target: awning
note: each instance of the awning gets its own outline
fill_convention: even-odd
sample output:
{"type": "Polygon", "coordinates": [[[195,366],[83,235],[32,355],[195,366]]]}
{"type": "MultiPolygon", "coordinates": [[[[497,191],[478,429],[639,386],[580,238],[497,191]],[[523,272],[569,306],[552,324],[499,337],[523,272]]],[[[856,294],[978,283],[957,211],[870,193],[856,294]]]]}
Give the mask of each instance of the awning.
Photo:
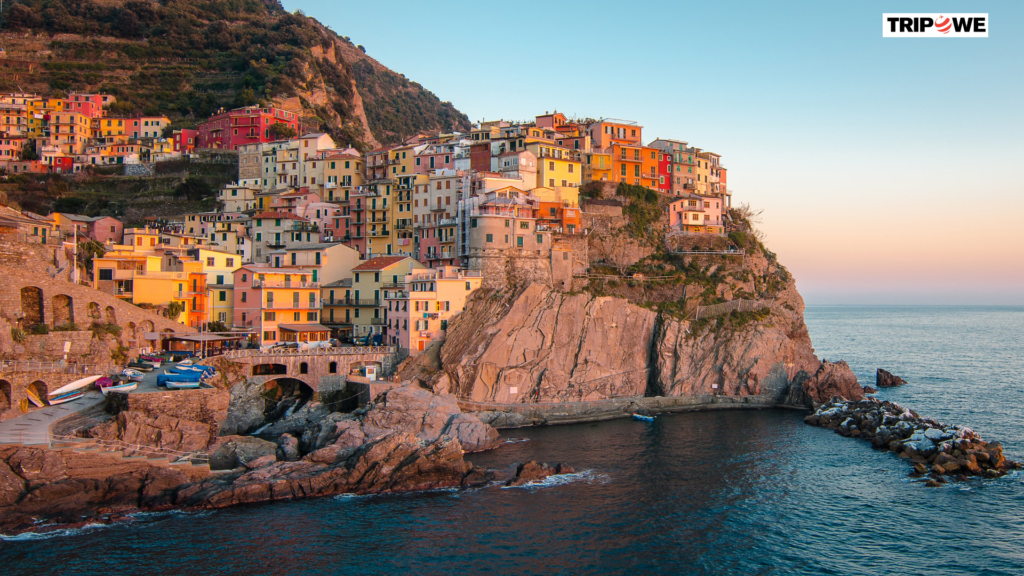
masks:
{"type": "Polygon", "coordinates": [[[330,328],[327,327],[320,324],[279,324],[278,328],[285,330],[296,332],[311,332],[330,331],[330,328]]]}

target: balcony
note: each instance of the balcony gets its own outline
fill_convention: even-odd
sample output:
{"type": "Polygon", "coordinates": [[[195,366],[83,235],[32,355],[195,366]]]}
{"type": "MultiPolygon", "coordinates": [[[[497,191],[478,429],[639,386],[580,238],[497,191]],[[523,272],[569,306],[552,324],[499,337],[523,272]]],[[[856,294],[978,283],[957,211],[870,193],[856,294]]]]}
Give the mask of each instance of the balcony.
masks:
{"type": "Polygon", "coordinates": [[[403,282],[386,282],[381,285],[382,289],[403,289],[407,285],[403,282]]]}
{"type": "Polygon", "coordinates": [[[386,300],[404,300],[409,298],[409,292],[405,290],[399,290],[386,293],[386,300]]]}
{"type": "Polygon", "coordinates": [[[384,325],[386,321],[386,320],[382,318],[372,318],[371,321],[371,325],[384,325]]]}
{"type": "Polygon", "coordinates": [[[436,207],[431,207],[430,210],[432,212],[443,212],[449,209],[447,206],[434,206],[436,207]]]}
{"type": "Polygon", "coordinates": [[[254,279],[252,282],[252,288],[320,288],[320,282],[285,281],[269,281],[254,279]]]}
{"type": "Polygon", "coordinates": [[[408,230],[412,229],[412,224],[407,222],[399,222],[394,225],[394,229],[397,230],[408,230]]]}
{"type": "Polygon", "coordinates": [[[381,307],[381,300],[377,299],[365,299],[343,298],[323,298],[321,300],[322,306],[356,306],[381,307]]]}
{"type": "Polygon", "coordinates": [[[458,223],[456,218],[449,218],[447,219],[442,219],[436,223],[439,226],[454,226],[458,223]]]}
{"type": "Polygon", "coordinates": [[[283,310],[311,310],[320,308],[319,304],[315,302],[302,301],[298,302],[292,301],[268,301],[264,306],[265,309],[283,310]]]}
{"type": "Polygon", "coordinates": [[[385,237],[390,236],[391,232],[385,228],[381,230],[372,230],[368,232],[367,236],[372,237],[385,237]]]}

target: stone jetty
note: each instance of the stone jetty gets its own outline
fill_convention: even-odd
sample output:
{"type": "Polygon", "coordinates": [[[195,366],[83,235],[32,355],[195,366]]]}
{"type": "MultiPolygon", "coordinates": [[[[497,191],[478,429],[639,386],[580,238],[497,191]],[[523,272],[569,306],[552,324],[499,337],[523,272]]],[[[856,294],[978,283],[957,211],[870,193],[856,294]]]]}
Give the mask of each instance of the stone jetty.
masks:
{"type": "Polygon", "coordinates": [[[999,442],[984,441],[975,431],[963,426],[949,426],[932,419],[919,416],[916,412],[892,402],[870,398],[858,401],[848,401],[836,396],[804,419],[807,424],[830,429],[843,436],[859,438],[870,441],[875,448],[890,450],[914,466],[912,476],[924,479],[928,486],[937,486],[946,481],[947,476],[964,481],[969,475],[991,478],[1002,476],[1011,470],[1021,468],[1021,464],[1007,459],[999,442]]]}

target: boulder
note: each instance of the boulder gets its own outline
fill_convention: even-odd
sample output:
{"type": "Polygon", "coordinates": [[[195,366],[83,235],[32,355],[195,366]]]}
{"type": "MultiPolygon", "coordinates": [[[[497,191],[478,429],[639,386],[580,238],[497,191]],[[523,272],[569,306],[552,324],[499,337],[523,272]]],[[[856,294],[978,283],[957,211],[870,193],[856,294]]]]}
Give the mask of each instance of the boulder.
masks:
{"type": "Polygon", "coordinates": [[[14,472],[6,462],[0,460],[0,506],[7,506],[16,503],[20,498],[26,487],[26,483],[24,479],[14,472]]]}
{"type": "Polygon", "coordinates": [[[276,463],[278,459],[272,455],[265,455],[257,458],[245,464],[246,468],[251,470],[264,467],[276,463]]]}
{"type": "Polygon", "coordinates": [[[848,364],[844,361],[834,363],[826,360],[821,363],[813,377],[801,379],[803,388],[808,398],[813,402],[820,403],[826,402],[835,396],[848,400],[860,400],[864,398],[864,390],[859,384],[848,364]]]}
{"type": "Polygon", "coordinates": [[[863,389],[864,394],[875,394],[879,391],[878,390],[874,388],[869,386],[865,386],[863,389]]]}
{"type": "Polygon", "coordinates": [[[209,462],[211,469],[216,470],[234,469],[264,456],[276,456],[277,447],[275,443],[253,437],[233,436],[227,436],[218,439],[211,447],[209,454],[209,462]]]}
{"type": "Polygon", "coordinates": [[[505,486],[521,486],[533,482],[539,481],[553,475],[573,473],[575,471],[570,467],[563,464],[558,464],[554,466],[550,466],[547,464],[541,464],[534,461],[530,461],[519,465],[518,464],[515,476],[506,482],[505,486]]]}
{"type": "Polygon", "coordinates": [[[481,421],[472,414],[459,413],[452,416],[444,430],[443,434],[457,439],[465,452],[474,452],[488,450],[498,447],[501,441],[497,430],[481,421]]]}
{"type": "Polygon", "coordinates": [[[879,367],[876,372],[876,386],[880,388],[896,387],[907,383],[903,379],[879,367]]]}
{"type": "Polygon", "coordinates": [[[299,448],[299,440],[290,434],[286,433],[278,437],[276,441],[277,447],[276,455],[278,460],[285,461],[295,461],[300,459],[301,455],[299,448]]]}

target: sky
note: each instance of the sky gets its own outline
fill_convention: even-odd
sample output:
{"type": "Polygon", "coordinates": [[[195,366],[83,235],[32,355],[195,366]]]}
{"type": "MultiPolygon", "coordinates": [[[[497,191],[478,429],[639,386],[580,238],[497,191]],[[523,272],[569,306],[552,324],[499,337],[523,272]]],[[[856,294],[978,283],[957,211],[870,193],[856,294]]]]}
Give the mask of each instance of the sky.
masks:
{"type": "Polygon", "coordinates": [[[763,211],[760,225],[769,246],[794,275],[808,305],[849,304],[1024,304],[1024,128],[1024,2],[920,1],[642,2],[638,3],[562,0],[503,2],[371,2],[283,0],[287,10],[299,9],[367,48],[367,54],[451,102],[474,121],[498,119],[527,120],[553,109],[575,116],[629,118],[644,126],[644,141],[670,137],[722,155],[735,205],[745,202],[763,211]],[[882,39],[883,12],[989,13],[989,38],[882,39]]]}

